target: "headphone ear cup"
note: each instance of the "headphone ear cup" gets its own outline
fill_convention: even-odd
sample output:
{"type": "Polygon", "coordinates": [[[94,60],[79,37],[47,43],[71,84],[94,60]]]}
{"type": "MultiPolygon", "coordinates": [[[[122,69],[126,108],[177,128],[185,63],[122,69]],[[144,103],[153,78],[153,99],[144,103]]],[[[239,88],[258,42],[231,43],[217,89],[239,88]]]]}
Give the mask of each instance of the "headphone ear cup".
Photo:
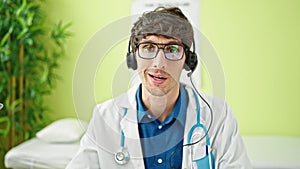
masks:
{"type": "Polygon", "coordinates": [[[127,67],[132,69],[135,70],[137,69],[137,62],[135,56],[136,55],[132,52],[128,52],[126,57],[127,67]]]}
{"type": "Polygon", "coordinates": [[[184,69],[188,71],[192,71],[193,72],[196,68],[198,62],[197,55],[195,52],[189,51],[186,53],[186,58],[185,62],[184,69]]]}

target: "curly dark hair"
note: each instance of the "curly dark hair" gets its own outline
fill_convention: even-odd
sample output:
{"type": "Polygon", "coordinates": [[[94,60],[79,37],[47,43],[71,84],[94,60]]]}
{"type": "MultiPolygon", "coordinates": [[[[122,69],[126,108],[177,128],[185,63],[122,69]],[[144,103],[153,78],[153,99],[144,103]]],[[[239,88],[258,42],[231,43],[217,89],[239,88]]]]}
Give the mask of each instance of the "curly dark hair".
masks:
{"type": "Polygon", "coordinates": [[[180,40],[186,48],[190,49],[194,39],[194,34],[193,29],[191,24],[187,18],[178,7],[171,7],[167,8],[163,7],[157,7],[154,11],[146,12],[135,22],[131,30],[131,35],[130,40],[133,51],[135,51],[138,44],[141,39],[149,35],[159,35],[180,40]]]}

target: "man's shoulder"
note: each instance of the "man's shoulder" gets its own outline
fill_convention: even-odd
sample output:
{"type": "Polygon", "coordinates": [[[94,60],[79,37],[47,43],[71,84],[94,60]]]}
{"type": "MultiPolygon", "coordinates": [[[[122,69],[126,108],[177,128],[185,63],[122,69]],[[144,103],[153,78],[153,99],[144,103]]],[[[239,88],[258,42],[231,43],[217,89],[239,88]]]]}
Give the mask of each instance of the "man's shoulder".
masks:
{"type": "MultiPolygon", "coordinates": [[[[209,108],[209,107],[220,113],[226,111],[226,110],[228,107],[228,105],[224,98],[225,97],[219,96],[213,93],[207,93],[188,85],[186,85],[184,86],[188,93],[190,99],[195,99],[195,97],[199,98],[198,99],[198,104],[200,104],[200,107],[203,108],[209,108]]],[[[193,100],[190,101],[194,102],[193,101],[193,100]]]]}
{"type": "Polygon", "coordinates": [[[195,89],[195,87],[185,84],[182,84],[188,93],[194,97],[196,96],[201,100],[203,101],[203,99],[210,103],[214,102],[223,103],[225,102],[225,100],[222,96],[218,96],[217,94],[212,93],[208,93],[204,91],[199,89],[195,89]]]}
{"type": "Polygon", "coordinates": [[[135,103],[135,96],[138,87],[136,85],[132,87],[128,90],[129,91],[120,94],[114,97],[96,105],[96,107],[100,108],[101,107],[109,108],[118,107],[128,107],[128,105],[133,104],[134,101],[135,103]]]}

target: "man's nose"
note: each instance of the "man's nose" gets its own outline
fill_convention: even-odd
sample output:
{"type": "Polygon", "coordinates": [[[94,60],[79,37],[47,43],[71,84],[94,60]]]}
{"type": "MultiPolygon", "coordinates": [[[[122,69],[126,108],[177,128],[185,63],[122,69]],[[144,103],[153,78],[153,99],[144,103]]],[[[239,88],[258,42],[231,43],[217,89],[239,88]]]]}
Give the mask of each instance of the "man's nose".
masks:
{"type": "Polygon", "coordinates": [[[163,49],[159,49],[159,50],[156,57],[154,58],[153,63],[153,67],[160,69],[165,69],[167,65],[166,62],[167,61],[164,53],[163,49]]]}

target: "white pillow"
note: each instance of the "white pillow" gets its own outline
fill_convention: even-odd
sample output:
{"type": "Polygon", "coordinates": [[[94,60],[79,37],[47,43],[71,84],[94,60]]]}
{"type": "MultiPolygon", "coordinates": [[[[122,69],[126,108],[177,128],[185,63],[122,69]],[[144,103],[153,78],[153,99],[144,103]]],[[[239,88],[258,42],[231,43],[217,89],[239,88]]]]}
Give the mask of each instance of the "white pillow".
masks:
{"type": "Polygon", "coordinates": [[[73,118],[66,118],[64,119],[58,120],[52,123],[41,130],[37,133],[36,132],[36,137],[46,142],[53,143],[65,143],[79,141],[82,136],[84,133],[87,127],[87,123],[83,121],[73,118]]]}

